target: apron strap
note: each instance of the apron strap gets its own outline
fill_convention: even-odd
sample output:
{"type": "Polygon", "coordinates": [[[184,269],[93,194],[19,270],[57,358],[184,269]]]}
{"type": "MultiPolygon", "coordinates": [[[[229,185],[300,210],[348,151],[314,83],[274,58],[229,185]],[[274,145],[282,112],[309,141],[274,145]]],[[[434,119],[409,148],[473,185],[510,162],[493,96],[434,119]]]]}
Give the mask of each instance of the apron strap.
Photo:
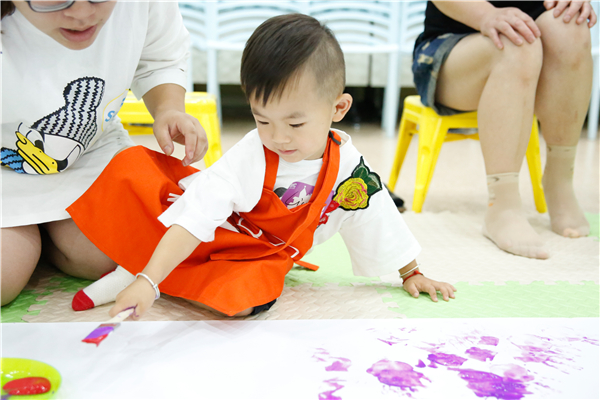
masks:
{"type": "Polygon", "coordinates": [[[320,268],[317,265],[306,262],[306,261],[299,260],[297,261],[293,261],[297,264],[305,268],[311,270],[316,271],[320,268]]]}

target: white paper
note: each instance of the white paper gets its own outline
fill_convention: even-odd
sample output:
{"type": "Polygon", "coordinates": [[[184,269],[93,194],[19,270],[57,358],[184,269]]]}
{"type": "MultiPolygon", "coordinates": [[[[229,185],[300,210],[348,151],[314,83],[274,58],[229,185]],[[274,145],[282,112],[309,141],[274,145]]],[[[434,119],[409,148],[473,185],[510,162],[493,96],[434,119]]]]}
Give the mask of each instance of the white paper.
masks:
{"type": "Polygon", "coordinates": [[[98,323],[2,324],[2,357],[30,358],[50,364],[61,373],[63,381],[56,399],[128,398],[277,399],[389,399],[409,396],[415,399],[465,398],[598,398],[599,354],[598,340],[599,320],[595,318],[573,319],[443,319],[379,320],[225,321],[163,322],[125,322],[98,346],[80,342],[98,323]]]}

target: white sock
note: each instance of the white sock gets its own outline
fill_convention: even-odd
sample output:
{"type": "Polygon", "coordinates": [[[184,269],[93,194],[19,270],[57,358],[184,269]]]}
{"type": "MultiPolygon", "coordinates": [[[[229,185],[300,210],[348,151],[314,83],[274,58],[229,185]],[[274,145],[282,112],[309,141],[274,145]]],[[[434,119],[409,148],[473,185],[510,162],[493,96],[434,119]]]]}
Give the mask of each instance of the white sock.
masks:
{"type": "Polygon", "coordinates": [[[73,298],[72,307],[75,311],[81,311],[114,301],[119,293],[128,286],[136,279],[135,276],[120,266],[118,266],[114,271],[106,275],[97,281],[85,288],[79,291],[73,298]]]}

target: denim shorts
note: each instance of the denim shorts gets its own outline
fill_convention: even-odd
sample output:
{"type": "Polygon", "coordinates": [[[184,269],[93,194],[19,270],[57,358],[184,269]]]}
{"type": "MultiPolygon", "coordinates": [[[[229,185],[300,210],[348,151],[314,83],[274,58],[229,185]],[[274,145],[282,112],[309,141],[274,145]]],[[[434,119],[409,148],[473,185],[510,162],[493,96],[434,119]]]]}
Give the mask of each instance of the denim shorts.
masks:
{"type": "Polygon", "coordinates": [[[453,48],[458,42],[469,34],[457,34],[447,33],[430,40],[427,40],[419,44],[415,50],[412,68],[415,86],[423,104],[433,109],[440,115],[451,115],[466,112],[456,110],[445,106],[435,102],[435,95],[439,70],[453,48]]]}

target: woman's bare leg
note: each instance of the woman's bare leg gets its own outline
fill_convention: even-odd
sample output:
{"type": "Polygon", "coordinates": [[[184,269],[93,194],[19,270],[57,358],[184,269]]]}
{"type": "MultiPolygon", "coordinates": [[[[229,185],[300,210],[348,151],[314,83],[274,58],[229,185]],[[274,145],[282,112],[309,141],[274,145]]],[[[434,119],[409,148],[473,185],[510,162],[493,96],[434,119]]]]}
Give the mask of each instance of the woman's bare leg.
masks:
{"type": "Polygon", "coordinates": [[[2,228],[0,233],[1,245],[1,303],[2,307],[15,299],[23,289],[29,280],[39,260],[41,252],[41,239],[39,229],[37,225],[31,225],[9,228],[2,228]]]}
{"type": "Polygon", "coordinates": [[[118,265],[98,249],[79,229],[72,219],[56,221],[43,224],[43,228],[47,231],[50,240],[44,243],[44,254],[52,264],[67,274],[81,278],[96,280],[106,273],[115,269],[118,265]]]}
{"type": "Polygon", "coordinates": [[[574,19],[566,25],[561,17],[555,19],[550,11],[541,15],[536,21],[542,33],[542,39],[544,58],[536,96],[535,110],[541,124],[541,130],[548,147],[547,157],[543,180],[544,189],[553,231],[567,237],[587,236],[589,232],[589,224],[576,199],[573,188],[573,170],[577,144],[580,137],[591,94],[593,63],[591,55],[591,44],[590,31],[586,24],[577,25],[574,19]]]}
{"type": "Polygon", "coordinates": [[[536,89],[542,64],[542,44],[538,38],[533,44],[526,43],[518,47],[505,37],[501,36],[505,48],[501,51],[487,38],[480,34],[472,34],[457,43],[440,70],[436,95],[439,102],[453,108],[466,111],[478,110],[479,135],[487,174],[490,199],[484,222],[484,234],[502,249],[518,255],[535,258],[547,258],[548,254],[539,236],[530,225],[522,211],[517,176],[522,164],[531,130],[536,89]]]}

